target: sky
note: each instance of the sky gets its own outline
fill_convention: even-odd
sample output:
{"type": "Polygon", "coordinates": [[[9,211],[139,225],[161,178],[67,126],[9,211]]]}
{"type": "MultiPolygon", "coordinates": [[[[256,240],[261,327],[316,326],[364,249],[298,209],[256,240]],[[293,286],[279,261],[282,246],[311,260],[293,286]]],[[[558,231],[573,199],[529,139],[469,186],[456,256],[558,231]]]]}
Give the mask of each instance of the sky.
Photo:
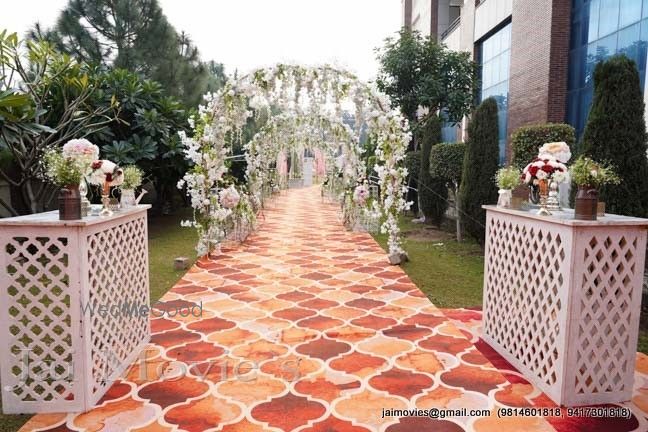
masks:
{"type": "MultiPolygon", "coordinates": [[[[374,49],[382,45],[385,38],[398,31],[401,21],[401,0],[159,0],[168,19],[179,31],[183,30],[188,33],[200,50],[203,60],[213,60],[225,64],[227,73],[231,73],[236,69],[242,73],[260,66],[266,66],[279,62],[290,62],[312,65],[330,63],[346,68],[363,79],[370,80],[375,77],[378,68],[374,49]]],[[[0,29],[8,29],[23,34],[36,20],[46,27],[52,26],[67,0],[20,0],[7,2],[0,17],[0,29]]]]}

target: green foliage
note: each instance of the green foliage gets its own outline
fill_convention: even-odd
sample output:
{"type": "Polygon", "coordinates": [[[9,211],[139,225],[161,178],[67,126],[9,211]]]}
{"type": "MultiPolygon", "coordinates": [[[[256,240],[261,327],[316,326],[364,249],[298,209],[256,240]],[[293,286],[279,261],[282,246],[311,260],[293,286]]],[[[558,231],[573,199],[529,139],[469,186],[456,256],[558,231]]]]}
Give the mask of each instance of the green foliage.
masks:
{"type": "Polygon", "coordinates": [[[113,119],[117,108],[111,99],[99,106],[93,103],[100,93],[95,69],[53,49],[49,43],[41,41],[21,42],[16,35],[1,31],[0,36],[0,147],[8,151],[12,161],[9,167],[16,167],[15,171],[10,173],[6,166],[0,166],[0,177],[9,184],[12,190],[12,204],[0,199],[0,204],[14,214],[44,211],[47,198],[54,196],[51,184],[41,182],[44,177],[42,159],[46,150],[59,148],[72,138],[84,138],[100,131],[113,119]]]}
{"type": "Polygon", "coordinates": [[[450,50],[430,36],[424,38],[417,32],[403,28],[399,33],[397,38],[387,38],[383,47],[377,50],[380,69],[377,81],[378,87],[400,106],[403,113],[411,122],[415,120],[418,106],[427,107],[432,114],[442,109],[451,121],[459,121],[463,116],[468,114],[472,106],[477,85],[476,67],[469,53],[450,50]]]}
{"type": "Polygon", "coordinates": [[[538,155],[538,150],[543,144],[551,142],[565,142],[572,150],[576,141],[574,128],[567,124],[557,124],[549,123],[537,125],[527,126],[519,128],[513,133],[511,137],[513,157],[511,162],[513,166],[522,169],[538,155]]]}
{"type": "Polygon", "coordinates": [[[570,168],[570,172],[573,183],[579,186],[586,186],[600,187],[606,184],[619,184],[620,180],[612,167],[608,165],[596,162],[590,158],[581,155],[573,164],[570,168]]]}
{"type": "Polygon", "coordinates": [[[55,184],[59,186],[79,185],[83,176],[83,169],[79,163],[75,160],[70,158],[66,158],[57,150],[49,150],[44,154],[43,159],[47,177],[55,184]]]}
{"type": "Polygon", "coordinates": [[[463,171],[459,194],[460,204],[464,217],[465,230],[483,246],[485,239],[485,212],[481,205],[495,203],[498,197],[497,188],[492,180],[498,169],[499,148],[498,141],[498,111],[497,104],[494,98],[487,98],[474,112],[468,127],[468,141],[463,166],[463,171]]]}
{"type": "Polygon", "coordinates": [[[460,183],[462,175],[463,163],[466,147],[465,143],[441,143],[433,146],[430,153],[430,172],[433,177],[444,179],[447,183],[453,187],[460,183]]]}
{"type": "Polygon", "coordinates": [[[123,182],[120,189],[134,189],[140,186],[142,183],[143,172],[136,166],[130,165],[123,168],[123,182]]]}
{"type": "Polygon", "coordinates": [[[614,166],[620,178],[619,185],[606,185],[601,188],[599,198],[606,203],[606,208],[611,213],[643,217],[648,216],[648,180],[647,139],[644,110],[643,90],[640,85],[639,75],[635,63],[622,54],[598,64],[594,73],[594,94],[592,106],[582,140],[583,154],[595,160],[605,161],[614,166]]]}
{"type": "Polygon", "coordinates": [[[404,161],[404,165],[408,172],[408,177],[414,184],[418,184],[418,177],[421,164],[421,151],[420,150],[416,151],[411,151],[406,153],[404,161]]]}
{"type": "Polygon", "coordinates": [[[46,39],[60,50],[88,63],[136,71],[151,79],[161,83],[166,92],[190,106],[197,105],[206,91],[213,91],[221,85],[224,80],[223,66],[214,62],[204,63],[200,59],[198,50],[186,33],[176,31],[166,18],[157,0],[69,0],[67,6],[62,10],[54,27],[48,30],[42,29],[37,23],[31,33],[32,39],[46,39]]]}
{"type": "Polygon", "coordinates": [[[497,172],[495,178],[495,182],[500,189],[509,190],[515,189],[521,182],[521,170],[513,166],[500,168],[497,172]]]}
{"type": "Polygon", "coordinates": [[[114,102],[120,106],[119,116],[104,130],[91,136],[91,140],[99,146],[104,157],[122,165],[137,164],[153,180],[159,199],[157,204],[161,205],[170,200],[178,181],[188,168],[177,131],[188,130],[188,114],[181,103],[174,98],[167,95],[160,84],[123,69],[114,69],[100,73],[100,92],[94,102],[99,106],[114,102]]]}
{"type": "Polygon", "coordinates": [[[440,119],[436,116],[430,116],[419,130],[421,147],[420,162],[420,166],[418,178],[418,185],[420,209],[427,220],[440,227],[446,211],[448,207],[448,191],[446,182],[443,178],[433,177],[430,173],[430,153],[432,148],[441,138],[441,124],[440,119]]]}

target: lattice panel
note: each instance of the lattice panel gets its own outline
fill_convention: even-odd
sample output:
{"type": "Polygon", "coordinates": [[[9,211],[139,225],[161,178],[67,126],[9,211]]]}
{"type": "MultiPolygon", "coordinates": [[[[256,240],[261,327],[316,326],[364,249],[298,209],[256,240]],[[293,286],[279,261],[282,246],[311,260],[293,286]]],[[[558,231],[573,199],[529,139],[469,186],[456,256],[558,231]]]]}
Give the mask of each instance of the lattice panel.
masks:
{"type": "Polygon", "coordinates": [[[578,284],[574,299],[573,314],[582,318],[576,321],[577,327],[573,346],[575,350],[574,384],[576,395],[586,395],[630,391],[633,382],[626,378],[634,372],[634,341],[630,339],[635,335],[639,309],[637,292],[640,287],[643,276],[643,245],[639,245],[640,240],[636,234],[627,230],[612,230],[606,229],[590,233],[579,239],[576,254],[583,261],[575,277],[578,284]]]}
{"type": "Polygon", "coordinates": [[[565,337],[564,328],[559,324],[565,320],[567,303],[566,292],[562,287],[568,277],[567,252],[565,242],[566,230],[550,228],[522,218],[511,218],[494,215],[488,219],[489,240],[486,259],[487,271],[485,277],[484,300],[484,333],[503,348],[540,381],[546,392],[557,383],[564,354],[560,346],[565,337]]]}
{"type": "Polygon", "coordinates": [[[149,316],[132,315],[124,312],[123,305],[136,305],[136,309],[149,304],[148,285],[148,271],[146,218],[139,218],[90,234],[87,238],[88,279],[90,294],[88,303],[95,308],[91,318],[91,333],[92,389],[93,395],[110,385],[120,372],[119,368],[149,336],[149,316]],[[97,308],[102,305],[119,307],[122,313],[115,314],[110,312],[102,316],[97,308]]]}
{"type": "Polygon", "coordinates": [[[2,314],[6,320],[7,328],[3,328],[3,349],[9,350],[3,355],[5,409],[43,402],[56,403],[65,406],[77,398],[74,386],[73,355],[75,348],[73,341],[71,305],[70,243],[67,237],[25,236],[15,236],[7,233],[2,239],[2,251],[4,260],[2,280],[2,314]]]}

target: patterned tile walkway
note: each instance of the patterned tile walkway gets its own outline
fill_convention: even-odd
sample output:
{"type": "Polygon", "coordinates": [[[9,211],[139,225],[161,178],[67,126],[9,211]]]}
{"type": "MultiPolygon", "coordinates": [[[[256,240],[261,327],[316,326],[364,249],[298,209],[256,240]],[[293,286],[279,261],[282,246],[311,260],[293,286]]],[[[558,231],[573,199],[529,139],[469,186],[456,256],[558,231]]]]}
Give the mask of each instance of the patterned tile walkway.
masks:
{"type": "Polygon", "coordinates": [[[543,418],[451,417],[447,419],[382,417],[383,409],[427,408],[490,409],[505,406],[532,406],[531,397],[542,396],[520,377],[498,369],[477,349],[470,328],[475,325],[472,318],[452,320],[427,299],[398,267],[389,266],[384,252],[368,234],[347,232],[339,225],[337,207],[322,203],[315,189],[291,190],[277,199],[273,209],[266,211],[262,227],[244,245],[225,251],[214,260],[201,259],[162,300],[175,307],[202,301],[202,317],[168,316],[152,319],[153,342],[122,379],[114,385],[95,409],[84,414],[37,415],[22,429],[41,431],[218,431],[229,432],[282,431],[387,431],[498,431],[553,431],[556,423],[543,418]]]}

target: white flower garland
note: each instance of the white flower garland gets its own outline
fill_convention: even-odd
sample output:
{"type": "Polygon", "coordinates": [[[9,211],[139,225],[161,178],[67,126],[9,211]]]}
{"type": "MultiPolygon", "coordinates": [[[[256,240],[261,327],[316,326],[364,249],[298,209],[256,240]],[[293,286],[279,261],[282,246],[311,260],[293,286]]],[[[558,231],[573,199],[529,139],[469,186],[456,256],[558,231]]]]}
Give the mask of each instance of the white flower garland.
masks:
{"type": "Polygon", "coordinates": [[[362,82],[349,72],[328,66],[312,67],[278,64],[272,67],[259,69],[234,81],[228,81],[222,90],[215,94],[205,94],[205,105],[199,106],[199,117],[190,119],[194,132],[192,137],[181,134],[186,156],[194,165],[178,184],[180,188],[186,186],[194,212],[194,221],[183,224],[197,228],[199,235],[198,253],[202,256],[215,248],[222,233],[221,226],[229,211],[220,205],[217,192],[218,185],[227,170],[226,159],[235,141],[241,142],[241,130],[250,117],[265,113],[270,120],[253,139],[244,145],[248,164],[247,175],[250,196],[254,197],[267,181],[267,166],[282,149],[290,149],[301,142],[313,147],[323,148],[331,161],[341,146],[344,163],[342,170],[346,184],[353,185],[364,176],[365,170],[358,139],[363,126],[367,125],[367,132],[377,145],[376,155],[378,162],[374,168],[378,175],[381,190],[380,199],[375,201],[372,210],[376,216],[385,218],[380,231],[387,234],[390,254],[403,254],[397,220],[399,214],[411,206],[404,197],[407,190],[405,183],[407,172],[402,163],[411,136],[408,123],[397,110],[392,108],[389,98],[374,87],[362,82]],[[355,131],[343,121],[343,105],[350,102],[355,106],[355,131]]]}

